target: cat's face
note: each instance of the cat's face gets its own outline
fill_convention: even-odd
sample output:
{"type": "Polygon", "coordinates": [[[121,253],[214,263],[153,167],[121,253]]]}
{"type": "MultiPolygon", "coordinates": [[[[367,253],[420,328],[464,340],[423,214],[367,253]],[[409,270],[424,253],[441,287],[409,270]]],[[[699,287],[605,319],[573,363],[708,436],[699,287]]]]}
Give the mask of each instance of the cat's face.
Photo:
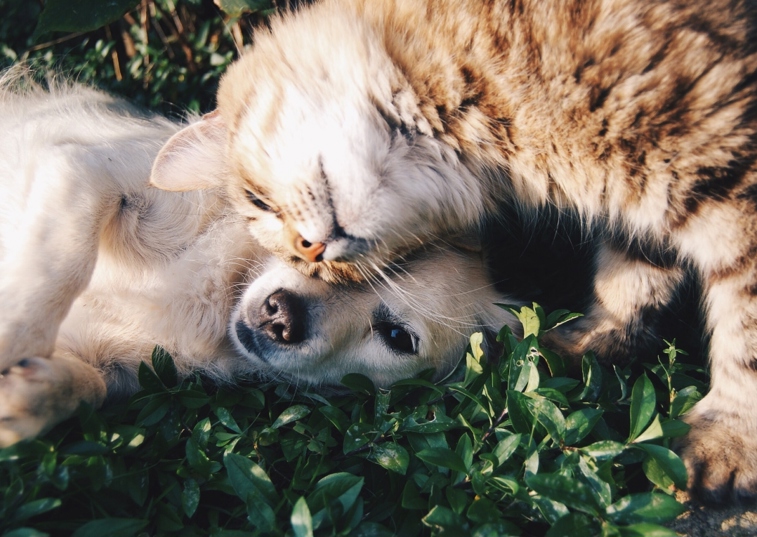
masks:
{"type": "Polygon", "coordinates": [[[376,109],[361,103],[327,102],[315,103],[295,89],[287,88],[281,96],[280,113],[271,121],[268,107],[256,103],[249,106],[229,140],[230,175],[226,185],[228,194],[238,211],[248,219],[250,232],[262,243],[305,273],[329,280],[340,278],[359,280],[445,231],[459,226],[454,210],[437,198],[439,176],[454,173],[435,164],[433,140],[422,135],[405,136],[389,125],[376,109]]]}
{"type": "MultiPolygon", "coordinates": [[[[480,182],[461,165],[453,148],[439,141],[421,110],[419,101],[395,65],[368,42],[329,40],[322,51],[297,50],[296,69],[287,57],[288,27],[277,27],[277,40],[261,37],[253,50],[231,66],[222,80],[218,95],[219,111],[188,128],[169,143],[158,158],[152,181],[159,187],[178,190],[212,184],[224,186],[235,209],[248,220],[249,230],[260,243],[306,275],[315,275],[327,281],[359,280],[428,242],[475,226],[481,212],[480,182]]],[[[331,34],[354,32],[354,22],[333,18],[331,34]]]]}

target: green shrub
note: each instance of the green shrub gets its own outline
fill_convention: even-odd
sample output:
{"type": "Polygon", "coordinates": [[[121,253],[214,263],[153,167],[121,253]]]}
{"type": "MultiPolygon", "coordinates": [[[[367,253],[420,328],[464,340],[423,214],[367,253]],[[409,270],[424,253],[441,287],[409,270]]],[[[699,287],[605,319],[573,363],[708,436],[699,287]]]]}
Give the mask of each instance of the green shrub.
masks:
{"type": "Polygon", "coordinates": [[[170,114],[181,113],[185,110],[208,111],[212,106],[218,79],[257,24],[262,21],[272,5],[269,0],[222,0],[223,12],[210,0],[117,0],[106,2],[99,0],[46,0],[43,5],[25,0],[0,0],[0,69],[24,60],[43,69],[53,69],[70,77],[126,96],[136,103],[170,114]]]}
{"type": "Polygon", "coordinates": [[[630,368],[604,368],[590,355],[584,356],[581,380],[567,377],[561,358],[538,345],[543,331],[569,318],[563,311],[548,317],[536,306],[517,310],[527,336],[519,341],[505,328],[498,337],[504,348],[501,356],[484,357],[476,333],[455,380],[436,385],[422,377],[398,382],[389,390],[377,390],[367,378],[349,374],[343,381],[349,392],[325,397],[277,384],[208,390],[198,376],[178,383],[171,358],[156,348],[151,367],[140,368],[141,391],[126,405],[97,412],[82,408],[78,419],[63,424],[47,435],[0,451],[0,535],[72,534],[78,537],[108,535],[353,535],[469,535],[473,536],[560,535],[675,536],[661,525],[684,510],[671,494],[674,487],[685,487],[686,473],[681,460],[667,447],[671,438],[684,434],[688,427],[677,418],[699,399],[702,385],[688,374],[696,368],[678,362],[680,352],[670,343],[665,359],[633,376],[630,368]]]}

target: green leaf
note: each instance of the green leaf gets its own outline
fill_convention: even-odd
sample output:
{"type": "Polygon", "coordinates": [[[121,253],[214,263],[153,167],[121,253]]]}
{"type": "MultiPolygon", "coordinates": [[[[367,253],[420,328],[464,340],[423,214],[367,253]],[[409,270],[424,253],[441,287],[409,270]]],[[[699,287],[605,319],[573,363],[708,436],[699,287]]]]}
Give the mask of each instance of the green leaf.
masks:
{"type": "Polygon", "coordinates": [[[485,360],[481,346],[483,339],[481,332],[475,332],[470,338],[471,353],[466,353],[466,365],[465,374],[463,382],[463,386],[470,386],[472,382],[482,374],[484,370],[483,364],[485,360]]]}
{"type": "Polygon", "coordinates": [[[374,384],[367,376],[357,373],[351,373],[344,376],[341,380],[342,384],[357,394],[361,394],[370,396],[376,394],[376,389],[374,384]]]}
{"type": "Polygon", "coordinates": [[[512,455],[516,450],[520,443],[522,436],[521,434],[515,434],[507,433],[503,439],[499,441],[492,452],[497,458],[499,466],[500,465],[504,464],[512,455]]]}
{"type": "Polygon", "coordinates": [[[276,516],[271,506],[264,502],[258,493],[253,492],[246,499],[246,504],[248,517],[247,518],[254,528],[259,529],[263,532],[272,532],[276,527],[276,516]]]}
{"type": "Polygon", "coordinates": [[[540,347],[539,352],[546,362],[549,369],[549,372],[552,377],[561,377],[566,375],[567,370],[564,359],[556,353],[543,347],[540,347]]]}
{"type": "Polygon", "coordinates": [[[622,443],[608,440],[604,440],[591,444],[580,449],[581,451],[598,460],[611,459],[621,454],[624,450],[626,446],[622,443]]]}
{"type": "Polygon", "coordinates": [[[344,436],[343,451],[346,454],[354,452],[372,441],[377,436],[377,432],[372,425],[364,423],[355,423],[348,428],[344,436]]]}
{"type": "Polygon", "coordinates": [[[249,495],[255,493],[259,493],[269,504],[274,505],[278,500],[278,496],[274,486],[268,476],[262,468],[254,462],[243,456],[232,453],[227,453],[224,457],[224,465],[227,471],[230,481],[235,492],[242,500],[246,501],[249,495]]]}
{"type": "Polygon", "coordinates": [[[358,498],[364,483],[364,478],[353,475],[346,472],[341,472],[328,475],[319,480],[314,490],[308,498],[308,504],[314,513],[313,518],[313,527],[317,529],[329,515],[329,507],[332,502],[338,502],[341,508],[341,513],[347,513],[353,506],[358,498]]]}
{"type": "Polygon", "coordinates": [[[473,460],[473,445],[469,434],[463,434],[459,439],[455,451],[461,458],[467,471],[471,467],[473,460]]]}
{"type": "Polygon", "coordinates": [[[694,406],[698,401],[702,399],[702,395],[699,391],[696,386],[687,386],[677,392],[671,404],[670,417],[672,418],[676,418],[684,414],[694,406]]]}
{"type": "Polygon", "coordinates": [[[573,445],[584,439],[592,430],[604,412],[600,409],[586,408],[574,412],[568,415],[565,420],[566,433],[565,434],[565,444],[569,445],[573,445]]]}
{"type": "Polygon", "coordinates": [[[533,428],[532,423],[533,419],[528,402],[529,398],[520,392],[513,390],[506,390],[508,413],[514,429],[517,433],[530,434],[533,428]]]}
{"type": "Polygon", "coordinates": [[[204,478],[209,478],[211,473],[212,463],[204,451],[198,444],[195,438],[190,438],[185,445],[185,453],[188,465],[204,478]]]}
{"type": "Polygon", "coordinates": [[[54,31],[69,32],[85,32],[95,30],[118,19],[138,4],[140,0],[47,0],[39,17],[38,23],[33,35],[34,41],[41,36],[54,31]]]}
{"type": "Polygon", "coordinates": [[[447,502],[454,512],[461,515],[468,505],[470,498],[465,491],[448,485],[444,490],[447,502]]]}
{"type": "Polygon", "coordinates": [[[496,521],[498,522],[486,523],[475,528],[471,534],[471,537],[519,537],[522,532],[517,526],[509,522],[503,521],[496,521]]]}
{"type": "Polygon", "coordinates": [[[683,436],[687,434],[691,428],[691,426],[681,420],[675,419],[669,419],[662,422],[663,437],[668,438],[674,438],[683,436]]]}
{"type": "Polygon", "coordinates": [[[653,524],[641,523],[618,528],[621,537],[678,537],[678,533],[668,528],[653,524]]]}
{"type": "Polygon", "coordinates": [[[571,508],[596,516],[601,512],[595,493],[589,486],[577,479],[559,474],[539,474],[525,477],[527,485],[540,494],[555,501],[559,502],[571,508]]]}
{"type": "Polygon", "coordinates": [[[34,500],[20,506],[12,515],[12,520],[17,521],[22,521],[60,507],[63,502],[57,498],[41,498],[43,499],[34,500]]]}
{"type": "Polygon", "coordinates": [[[584,383],[584,387],[578,396],[580,400],[588,402],[596,402],[601,392],[603,377],[601,368],[594,354],[590,352],[584,355],[582,359],[582,374],[584,383]]]}
{"type": "Polygon", "coordinates": [[[319,412],[323,414],[335,427],[343,435],[351,423],[350,422],[345,413],[337,407],[333,406],[322,406],[318,408],[319,412]]]}
{"type": "Polygon", "coordinates": [[[520,322],[523,328],[523,337],[524,339],[531,335],[538,336],[540,332],[541,322],[542,322],[536,310],[538,306],[534,303],[534,308],[523,306],[519,308],[516,306],[509,306],[498,304],[500,306],[510,311],[520,322]]]}
{"type": "Polygon", "coordinates": [[[311,410],[308,406],[300,404],[289,407],[283,411],[270,427],[273,429],[277,429],[284,425],[303,418],[309,414],[311,410]]]}
{"type": "Polygon", "coordinates": [[[632,390],[630,413],[630,433],[628,441],[631,442],[639,436],[649,423],[655,411],[656,397],[652,383],[645,373],[636,381],[632,390]]]}
{"type": "Polygon", "coordinates": [[[241,429],[227,408],[219,406],[215,408],[213,412],[218,418],[221,423],[228,429],[238,434],[242,433],[241,429]]]}
{"type": "Polygon", "coordinates": [[[190,389],[186,390],[181,390],[175,393],[180,402],[185,408],[196,409],[203,407],[210,401],[210,397],[203,391],[195,389],[190,389]]]}
{"type": "Polygon", "coordinates": [[[49,534],[40,531],[36,529],[26,527],[22,527],[14,530],[3,533],[1,537],[49,537],[49,534]]]}
{"type": "Polygon", "coordinates": [[[543,425],[553,439],[557,442],[563,441],[566,428],[566,424],[564,416],[557,406],[545,399],[527,399],[527,403],[532,413],[541,425],[543,425]]]}
{"type": "Polygon", "coordinates": [[[187,518],[191,518],[199,505],[200,497],[200,487],[196,479],[190,479],[185,480],[181,498],[182,508],[187,518]]]}
{"type": "Polygon", "coordinates": [[[165,387],[157,375],[149,365],[142,361],[139,366],[138,371],[138,377],[140,385],[143,389],[155,392],[165,392],[165,387]]]}
{"type": "Polygon", "coordinates": [[[165,387],[175,387],[178,383],[178,374],[173,359],[168,352],[159,346],[156,346],[152,352],[151,361],[155,372],[165,387]]]}
{"type": "Polygon", "coordinates": [[[559,309],[552,312],[547,316],[544,328],[545,331],[551,330],[584,315],[580,313],[574,313],[564,309],[559,309]]]}
{"type": "Polygon", "coordinates": [[[292,528],[296,537],[313,537],[313,523],[310,511],[306,501],[304,497],[300,497],[295,504],[290,517],[292,528]]]}
{"type": "Polygon", "coordinates": [[[500,514],[496,503],[484,497],[477,497],[470,505],[467,511],[466,515],[468,519],[478,524],[496,523],[500,521],[500,514]]]}
{"type": "Polygon", "coordinates": [[[535,496],[530,496],[530,500],[537,508],[547,522],[551,524],[556,523],[561,518],[565,516],[569,513],[568,509],[565,505],[544,496],[537,495],[535,496]]]}
{"type": "Polygon", "coordinates": [[[273,6],[272,0],[215,0],[216,5],[223,11],[229,15],[236,18],[245,13],[253,13],[271,9],[273,6]]]}
{"type": "Polygon", "coordinates": [[[686,507],[670,496],[658,493],[644,493],[632,494],[622,498],[607,508],[606,513],[610,520],[618,524],[649,523],[665,523],[674,519],[685,511],[686,507]]]}
{"type": "Polygon", "coordinates": [[[395,472],[401,475],[405,475],[408,467],[410,457],[406,449],[397,443],[387,443],[385,444],[374,444],[371,448],[369,459],[377,463],[387,469],[395,472]]]}
{"type": "Polygon", "coordinates": [[[141,519],[109,518],[102,518],[88,522],[73,532],[72,537],[101,537],[105,535],[109,537],[132,537],[136,535],[148,525],[149,521],[141,519]]]}
{"type": "Polygon", "coordinates": [[[663,429],[660,420],[660,415],[656,414],[651,424],[637,437],[633,441],[633,443],[638,443],[658,439],[663,437],[664,435],[663,429]]]}
{"type": "Polygon", "coordinates": [[[408,480],[405,485],[401,497],[401,505],[403,509],[414,510],[426,510],[428,507],[428,500],[423,499],[420,495],[418,488],[412,480],[408,480]]]}
{"type": "Polygon", "coordinates": [[[460,472],[467,473],[467,468],[462,458],[455,452],[447,448],[428,448],[416,453],[417,457],[427,463],[460,472]]]}
{"type": "Polygon", "coordinates": [[[597,535],[597,524],[591,518],[584,514],[580,513],[569,513],[556,521],[544,535],[546,537],[572,537],[597,535]]]}
{"type": "Polygon", "coordinates": [[[532,386],[533,375],[538,373],[536,366],[536,361],[540,355],[537,342],[535,336],[529,336],[517,344],[509,360],[510,366],[507,385],[510,390],[521,392],[527,389],[531,390],[535,389],[539,386],[532,386]]]}
{"type": "Polygon", "coordinates": [[[644,451],[648,454],[648,458],[643,461],[642,467],[649,480],[664,490],[669,490],[670,486],[673,485],[680,489],[685,489],[687,482],[687,472],[684,464],[680,458],[671,450],[662,446],[647,444],[637,444],[635,447],[644,451]]]}
{"type": "Polygon", "coordinates": [[[594,492],[602,507],[607,507],[612,501],[612,491],[610,483],[600,477],[600,470],[593,459],[585,456],[580,456],[579,461],[578,468],[585,480],[594,492]]]}
{"type": "Polygon", "coordinates": [[[450,509],[443,506],[437,505],[421,520],[427,526],[446,532],[450,535],[459,535],[465,530],[465,523],[461,516],[450,509]]]}

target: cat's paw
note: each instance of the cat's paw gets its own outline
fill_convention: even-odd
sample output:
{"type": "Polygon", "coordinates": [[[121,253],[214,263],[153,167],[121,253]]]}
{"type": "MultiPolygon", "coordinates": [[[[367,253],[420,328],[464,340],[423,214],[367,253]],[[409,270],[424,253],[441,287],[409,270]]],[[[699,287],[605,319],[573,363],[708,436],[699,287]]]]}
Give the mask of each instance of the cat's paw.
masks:
{"type": "Polygon", "coordinates": [[[688,471],[688,490],[691,495],[703,503],[713,505],[753,503],[757,497],[757,436],[753,431],[753,421],[732,412],[697,411],[696,406],[684,420],[693,427],[686,436],[676,442],[674,448],[680,455],[688,471]]]}
{"type": "Polygon", "coordinates": [[[82,400],[95,404],[100,404],[105,394],[105,384],[92,367],[74,359],[31,357],[20,360],[10,367],[0,372],[0,447],[4,447],[25,439],[37,436],[57,423],[73,414],[82,400]]]}
{"type": "Polygon", "coordinates": [[[555,352],[565,359],[568,364],[573,367],[580,367],[582,356],[591,350],[601,362],[610,360],[616,364],[626,363],[633,354],[633,350],[626,343],[625,328],[607,327],[593,327],[586,324],[576,323],[574,327],[566,328],[561,327],[550,331],[541,336],[540,341],[544,347],[555,352]]]}

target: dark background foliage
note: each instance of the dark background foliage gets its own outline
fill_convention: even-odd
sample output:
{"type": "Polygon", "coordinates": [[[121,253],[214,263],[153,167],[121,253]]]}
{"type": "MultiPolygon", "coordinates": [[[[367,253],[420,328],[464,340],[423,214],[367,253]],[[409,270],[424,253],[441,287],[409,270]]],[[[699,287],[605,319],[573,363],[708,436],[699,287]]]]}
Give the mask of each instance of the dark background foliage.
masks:
{"type": "Polygon", "coordinates": [[[0,0],[0,69],[22,60],[44,68],[53,68],[71,77],[123,95],[137,103],[170,114],[186,109],[202,113],[211,109],[219,76],[244,46],[250,43],[254,28],[265,23],[265,17],[275,8],[272,0],[226,0],[220,4],[227,8],[223,11],[211,0],[91,0],[87,2],[50,2],[46,5],[38,0],[0,0]],[[96,5],[107,6],[101,13],[95,9],[96,5]]]}

